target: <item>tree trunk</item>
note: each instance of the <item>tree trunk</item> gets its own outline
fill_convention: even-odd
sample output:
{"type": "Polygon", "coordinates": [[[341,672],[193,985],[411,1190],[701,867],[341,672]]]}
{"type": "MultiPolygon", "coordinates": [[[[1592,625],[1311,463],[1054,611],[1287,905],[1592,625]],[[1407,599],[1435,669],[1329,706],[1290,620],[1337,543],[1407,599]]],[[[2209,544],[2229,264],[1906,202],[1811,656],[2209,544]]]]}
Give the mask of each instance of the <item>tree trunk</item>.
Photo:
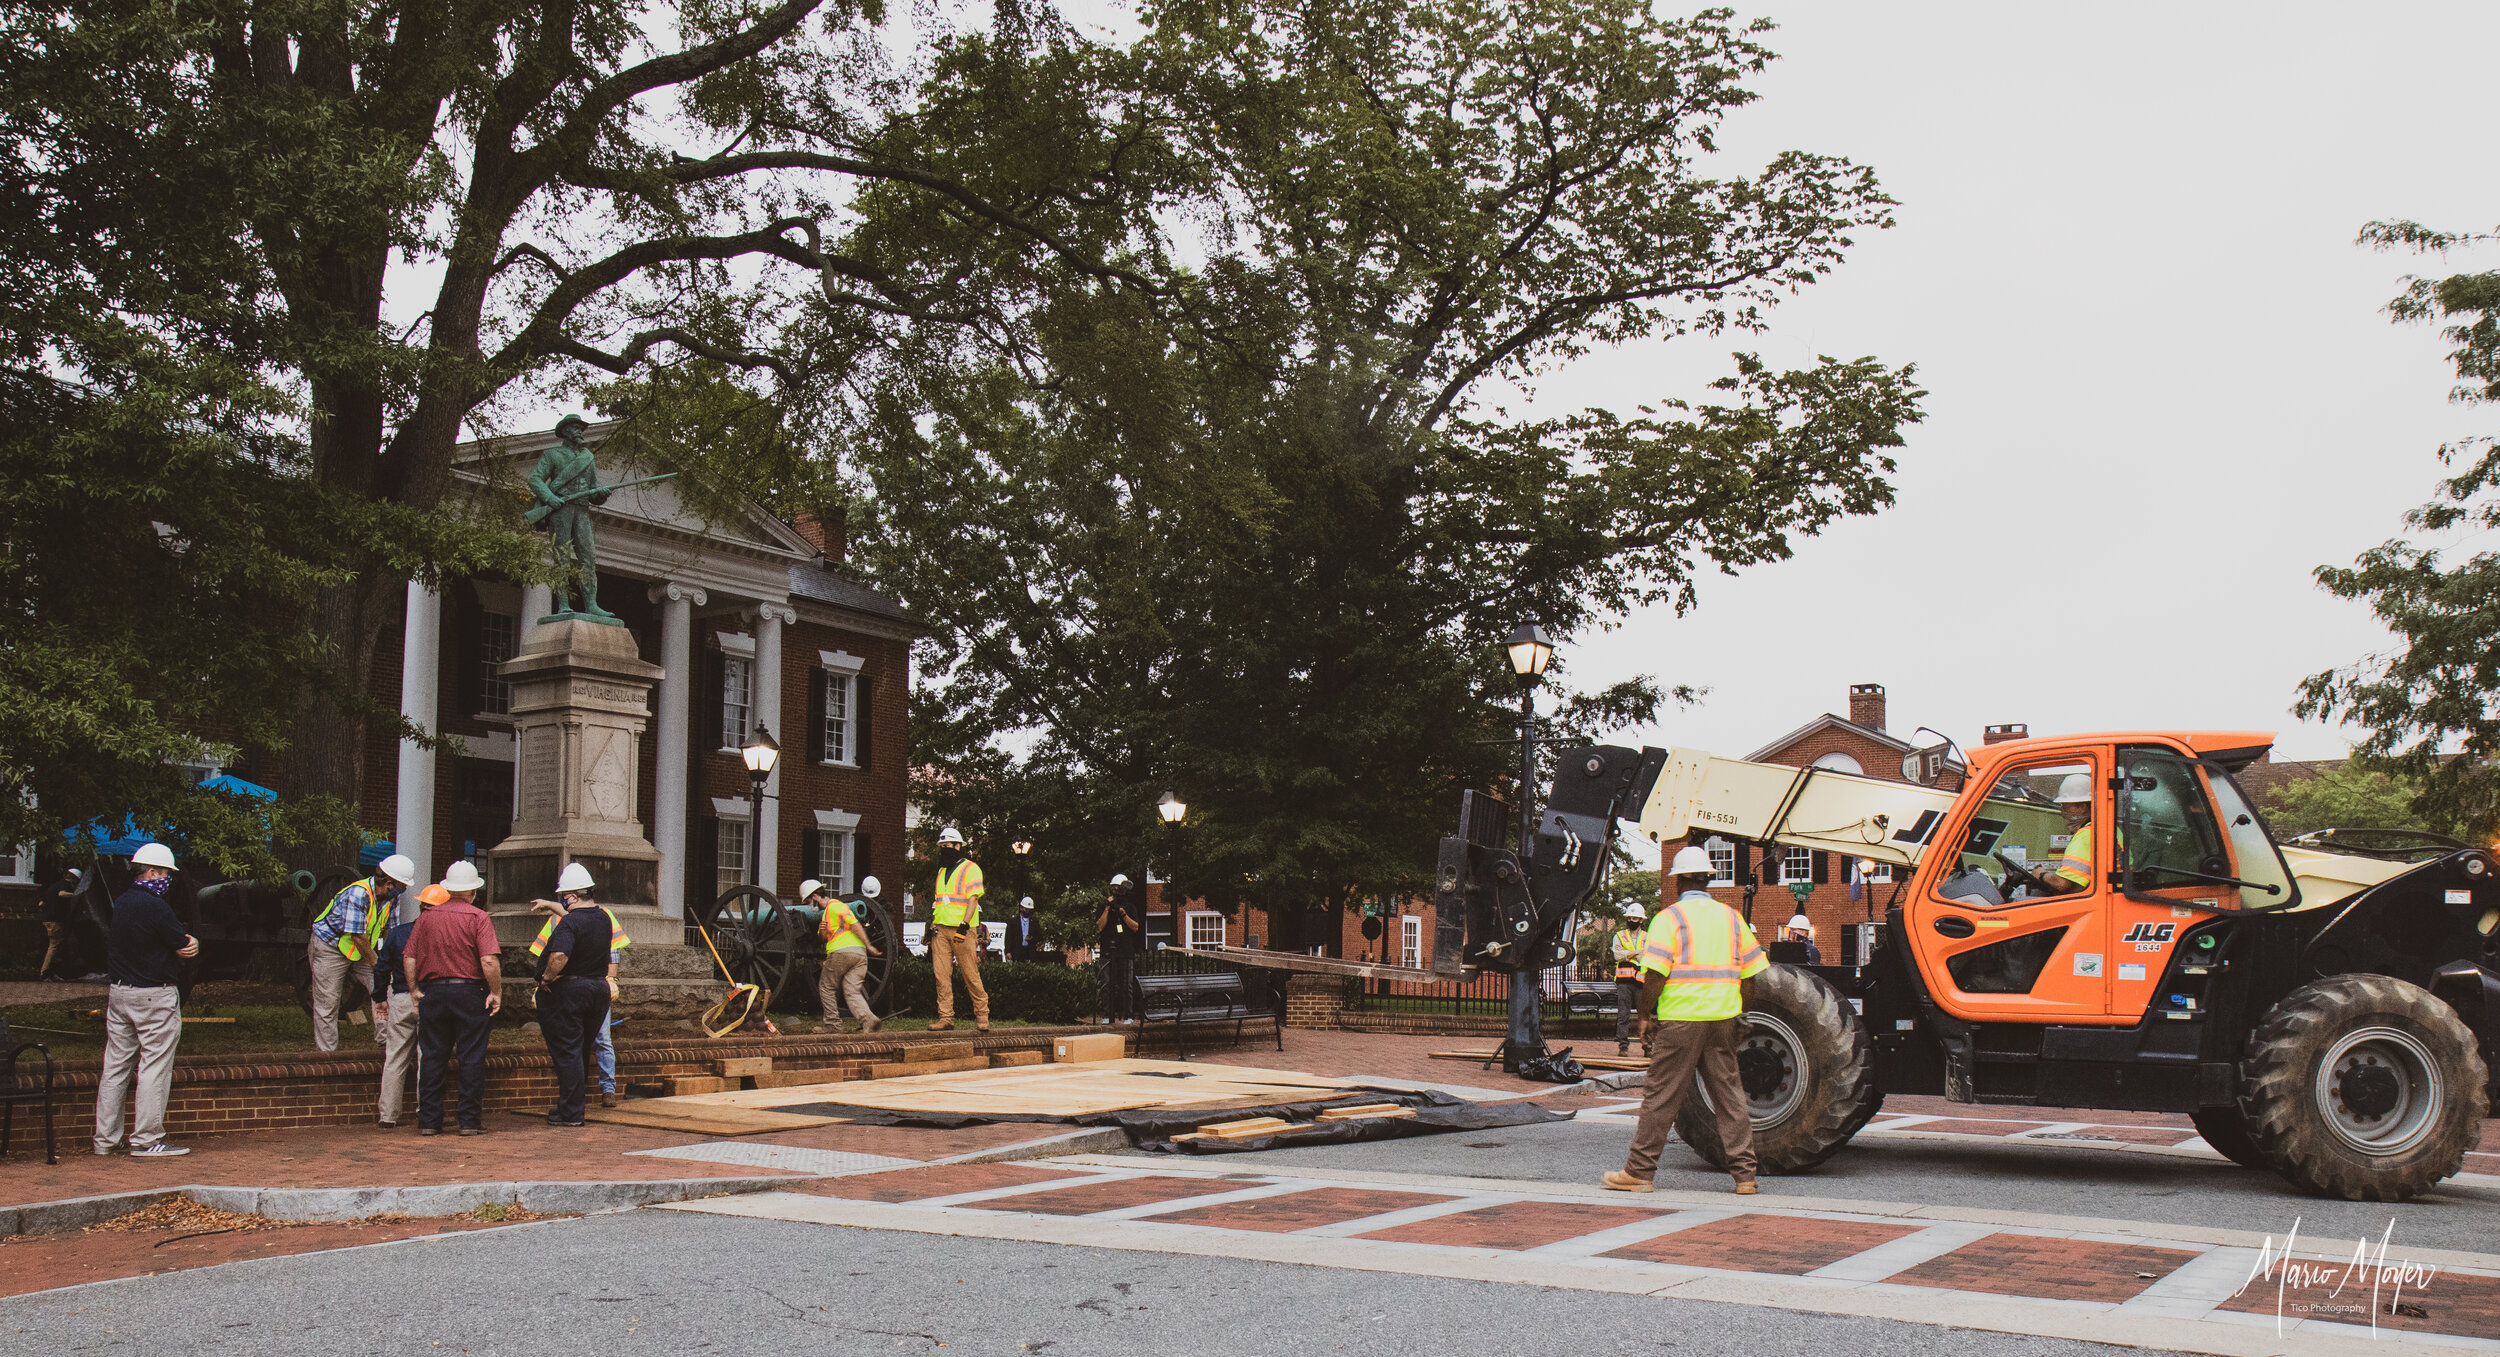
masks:
{"type": "MultiPolygon", "coordinates": [[[[353,582],[321,591],[313,606],[313,626],[328,644],[330,675],[310,678],[298,689],[289,747],[277,752],[277,789],[289,797],[330,796],[359,811],[363,786],[365,721],[347,702],[366,689],[379,632],[374,601],[379,586],[363,577],[353,582]]],[[[353,839],[296,846],[303,864],[319,871],[354,865],[362,843],[353,839]]]]}

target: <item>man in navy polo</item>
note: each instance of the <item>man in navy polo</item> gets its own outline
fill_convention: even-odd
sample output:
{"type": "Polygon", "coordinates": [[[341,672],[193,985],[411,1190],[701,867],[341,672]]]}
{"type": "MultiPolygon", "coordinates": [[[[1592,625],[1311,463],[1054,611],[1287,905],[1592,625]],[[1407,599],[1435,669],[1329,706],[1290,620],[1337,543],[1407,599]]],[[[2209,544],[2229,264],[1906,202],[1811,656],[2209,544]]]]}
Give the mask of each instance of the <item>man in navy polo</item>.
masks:
{"type": "Polygon", "coordinates": [[[557,890],[565,909],[548,936],[537,998],[538,1021],[558,1080],[558,1102],[545,1119],[550,1126],[578,1127],[586,1124],[585,1060],[591,1040],[605,1023],[611,998],[605,973],[612,949],[613,929],[608,913],[597,905],[592,894],[595,883],[585,866],[577,862],[565,866],[557,890]]]}
{"type": "Polygon", "coordinates": [[[173,854],[163,844],[145,843],[131,857],[135,880],[115,899],[108,941],[109,990],[106,1009],[105,1044],[94,1118],[93,1144],[96,1155],[111,1155],[121,1148],[125,1102],[136,1067],[136,1112],[128,1147],[132,1157],[165,1158],[186,1156],[191,1150],[164,1143],[164,1120],[180,1032],[180,960],[198,955],[199,943],[187,933],[165,898],[175,869],[173,854]]]}

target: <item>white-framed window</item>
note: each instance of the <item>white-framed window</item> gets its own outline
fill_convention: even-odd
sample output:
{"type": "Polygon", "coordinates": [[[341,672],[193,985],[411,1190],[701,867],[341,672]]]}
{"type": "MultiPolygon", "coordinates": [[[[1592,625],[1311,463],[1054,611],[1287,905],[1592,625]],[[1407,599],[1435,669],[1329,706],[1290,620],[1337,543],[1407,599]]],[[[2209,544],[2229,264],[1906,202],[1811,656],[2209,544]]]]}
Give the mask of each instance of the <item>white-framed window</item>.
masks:
{"type": "Polygon", "coordinates": [[[1400,938],[1400,965],[1410,969],[1420,969],[1423,965],[1423,919],[1419,916],[1410,915],[1399,918],[1400,938]]]}
{"type": "Polygon", "coordinates": [[[31,843],[12,847],[0,844],[0,884],[34,884],[36,845],[31,843]]]}
{"type": "Polygon", "coordinates": [[[1856,869],[1861,882],[1867,884],[1887,884],[1893,881],[1893,867],[1891,863],[1867,860],[1860,860],[1861,865],[1856,869]]]}
{"type": "Polygon", "coordinates": [[[1780,884],[1784,885],[1801,882],[1810,882],[1812,877],[1812,850],[1799,847],[1790,847],[1785,850],[1780,865],[1780,884]]]}
{"type": "Polygon", "coordinates": [[[852,893],[853,835],[847,831],[819,829],[818,834],[818,852],[813,874],[832,888],[837,895],[847,896],[852,893]]]}
{"type": "Polygon", "coordinates": [[[1735,883],[1735,847],[1730,841],[1715,837],[1705,841],[1704,847],[1708,853],[1712,870],[1709,885],[1713,887],[1732,887],[1735,883]]]}
{"type": "Polygon", "coordinates": [[[477,713],[482,714],[509,715],[512,693],[511,684],[500,675],[499,666],[513,657],[517,643],[518,623],[515,615],[496,611],[481,611],[478,621],[477,651],[479,670],[477,676],[477,713]]]}
{"type": "Polygon", "coordinates": [[[1226,945],[1226,921],[1223,913],[1212,911],[1190,911],[1185,917],[1187,936],[1186,945],[1192,948],[1211,948],[1226,945]]]}
{"type": "Polygon", "coordinates": [[[715,895],[746,883],[751,829],[748,819],[723,817],[716,822],[715,863],[715,895]]]}
{"type": "Polygon", "coordinates": [[[823,716],[825,739],[822,757],[824,762],[848,766],[856,764],[855,722],[857,679],[856,673],[827,672],[823,716]]]}
{"type": "Polygon", "coordinates": [[[751,657],[724,654],[722,672],[721,748],[735,751],[745,744],[749,736],[753,709],[754,661],[751,657]]]}

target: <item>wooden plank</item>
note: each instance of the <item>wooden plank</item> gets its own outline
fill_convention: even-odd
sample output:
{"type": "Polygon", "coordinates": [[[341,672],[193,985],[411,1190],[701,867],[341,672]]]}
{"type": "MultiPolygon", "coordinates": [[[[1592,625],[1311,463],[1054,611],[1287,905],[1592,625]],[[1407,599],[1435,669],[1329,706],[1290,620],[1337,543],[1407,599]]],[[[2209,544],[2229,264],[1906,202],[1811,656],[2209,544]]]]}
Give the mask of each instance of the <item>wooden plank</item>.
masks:
{"type": "Polygon", "coordinates": [[[1418,1114],[1415,1108],[1402,1106],[1383,1110],[1363,1109],[1339,1109],[1323,1111],[1319,1115],[1319,1120],[1323,1122],[1362,1120],[1381,1120],[1414,1119],[1418,1114]]]}
{"type": "Polygon", "coordinates": [[[1303,1123],[1299,1124],[1281,1124],[1274,1126],[1246,1126],[1242,1129],[1219,1132],[1204,1131],[1200,1134],[1205,1138],[1227,1140],[1242,1140],[1293,1135],[1318,1129],[1318,1123],[1303,1123]]]}
{"type": "Polygon", "coordinates": [[[993,1054],[989,1059],[992,1068],[1015,1068],[1050,1064],[1048,1053],[1036,1051],[1018,1051],[993,1054]]]}
{"type": "Polygon", "coordinates": [[[903,1062],[942,1061],[972,1058],[977,1053],[972,1041],[945,1041],[907,1044],[903,1048],[903,1062]]]}
{"type": "Polygon", "coordinates": [[[906,1078],[964,1070],[989,1068],[987,1057],[967,1056],[959,1059],[870,1064],[867,1077],[873,1080],[906,1078]]]}
{"type": "Polygon", "coordinates": [[[838,1068],[831,1069],[769,1070],[752,1076],[753,1091],[773,1091],[799,1087],[839,1084],[845,1080],[844,1072],[838,1068]]]}
{"type": "Polygon", "coordinates": [[[1272,1129],[1290,1124],[1285,1119],[1272,1116],[1225,1122],[1204,1124],[1197,1128],[1201,1134],[1221,1135],[1254,1129],[1272,1129]]]}
{"type": "Polygon", "coordinates": [[[710,1062],[714,1074],[727,1078],[735,1078],[759,1075],[770,1072],[773,1067],[772,1057],[767,1056],[755,1057],[731,1057],[717,1058],[710,1062]]]}

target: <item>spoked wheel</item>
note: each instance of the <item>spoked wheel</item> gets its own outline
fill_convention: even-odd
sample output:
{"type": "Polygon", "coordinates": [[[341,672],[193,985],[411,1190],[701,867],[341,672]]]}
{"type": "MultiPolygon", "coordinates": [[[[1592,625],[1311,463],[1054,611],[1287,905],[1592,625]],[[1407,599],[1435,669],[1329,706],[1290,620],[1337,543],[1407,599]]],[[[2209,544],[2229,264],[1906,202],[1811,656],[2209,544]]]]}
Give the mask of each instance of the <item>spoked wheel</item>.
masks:
{"type": "Polygon", "coordinates": [[[722,893],[706,908],[698,921],[735,983],[753,985],[775,995],[785,990],[796,972],[800,955],[800,931],[794,917],[774,893],[759,886],[740,885],[722,893]]]}

